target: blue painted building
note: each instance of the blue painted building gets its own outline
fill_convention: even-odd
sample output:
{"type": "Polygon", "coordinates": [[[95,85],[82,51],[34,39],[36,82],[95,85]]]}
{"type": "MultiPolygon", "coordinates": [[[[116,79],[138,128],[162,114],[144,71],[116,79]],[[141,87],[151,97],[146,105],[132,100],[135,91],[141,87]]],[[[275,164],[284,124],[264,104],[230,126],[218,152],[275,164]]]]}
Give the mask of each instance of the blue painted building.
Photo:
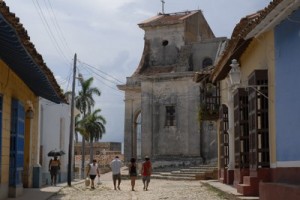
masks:
{"type": "Polygon", "coordinates": [[[275,41],[275,87],[276,117],[276,143],[277,147],[276,150],[278,166],[300,166],[300,149],[299,145],[300,137],[300,9],[297,9],[274,29],[275,41]]]}

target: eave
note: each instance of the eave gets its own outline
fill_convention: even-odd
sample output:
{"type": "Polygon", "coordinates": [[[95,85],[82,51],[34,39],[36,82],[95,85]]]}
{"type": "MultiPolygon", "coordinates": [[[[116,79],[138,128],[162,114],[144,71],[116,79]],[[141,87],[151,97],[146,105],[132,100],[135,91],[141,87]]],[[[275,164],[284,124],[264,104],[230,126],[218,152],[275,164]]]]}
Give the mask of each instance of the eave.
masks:
{"type": "Polygon", "coordinates": [[[275,26],[274,20],[272,18],[280,16],[282,17],[282,13],[285,13],[283,7],[288,7],[290,11],[289,4],[299,5],[299,0],[273,0],[268,6],[254,14],[242,18],[240,22],[235,27],[231,38],[228,43],[228,45],[216,65],[215,69],[212,74],[210,78],[213,82],[219,81],[225,78],[230,70],[230,64],[232,59],[239,59],[242,54],[250,43],[254,37],[256,37],[268,28],[275,26]]]}
{"type": "Polygon", "coordinates": [[[32,91],[36,95],[44,98],[56,103],[66,102],[64,97],[59,86],[56,81],[52,72],[46,65],[43,60],[42,56],[38,54],[34,46],[31,42],[27,32],[19,22],[19,19],[12,13],[10,13],[9,9],[6,5],[2,0],[0,3],[0,57],[7,65],[32,91]]]}

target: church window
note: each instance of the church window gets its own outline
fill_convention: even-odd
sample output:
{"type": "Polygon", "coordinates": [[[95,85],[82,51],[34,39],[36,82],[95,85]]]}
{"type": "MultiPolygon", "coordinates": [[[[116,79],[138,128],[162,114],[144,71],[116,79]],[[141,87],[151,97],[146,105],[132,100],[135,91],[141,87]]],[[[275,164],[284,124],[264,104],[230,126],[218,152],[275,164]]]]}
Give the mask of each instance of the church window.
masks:
{"type": "Polygon", "coordinates": [[[163,40],[162,43],[163,46],[167,46],[169,42],[167,41],[169,40],[163,40]]]}
{"type": "Polygon", "coordinates": [[[206,68],[206,67],[214,65],[213,64],[213,62],[211,58],[205,58],[202,63],[202,68],[206,68]]]}
{"type": "Polygon", "coordinates": [[[175,110],[175,106],[166,106],[166,121],[165,126],[175,126],[175,112],[176,114],[175,110]]]}
{"type": "Polygon", "coordinates": [[[193,54],[191,54],[188,61],[189,64],[188,71],[193,71],[193,54]]]}

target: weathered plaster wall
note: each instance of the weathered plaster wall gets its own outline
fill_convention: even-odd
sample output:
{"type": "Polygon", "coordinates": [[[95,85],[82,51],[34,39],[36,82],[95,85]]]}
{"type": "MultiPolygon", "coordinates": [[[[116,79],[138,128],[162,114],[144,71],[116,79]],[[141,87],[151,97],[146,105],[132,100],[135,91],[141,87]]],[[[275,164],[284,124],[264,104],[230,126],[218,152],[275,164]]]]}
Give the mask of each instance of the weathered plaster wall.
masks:
{"type": "Polygon", "coordinates": [[[200,136],[199,125],[197,119],[197,114],[199,102],[199,86],[192,81],[190,77],[184,77],[176,79],[176,81],[172,78],[162,78],[158,81],[157,79],[146,81],[142,83],[142,97],[143,101],[142,104],[142,144],[143,148],[142,153],[144,155],[152,153],[152,155],[158,158],[171,155],[172,156],[200,156],[200,136]],[[165,118],[166,114],[166,106],[169,106],[174,104],[176,111],[176,126],[166,126],[165,118]],[[152,145],[150,141],[153,141],[152,145]]]}
{"type": "Polygon", "coordinates": [[[179,50],[184,44],[184,27],[176,25],[175,27],[175,25],[171,27],[164,27],[149,29],[150,30],[147,29],[145,33],[145,40],[148,40],[150,45],[150,56],[148,64],[150,66],[162,66],[175,64],[177,61],[179,50]],[[166,46],[162,43],[165,41],[169,42],[166,46]]]}
{"type": "Polygon", "coordinates": [[[213,63],[215,59],[217,54],[218,49],[224,38],[215,38],[217,39],[206,40],[198,43],[194,43],[192,46],[192,62],[193,66],[192,67],[193,71],[201,71],[202,68],[203,70],[203,60],[206,58],[210,58],[213,63]]]}
{"type": "Polygon", "coordinates": [[[124,137],[124,157],[125,161],[129,161],[132,156],[135,155],[136,149],[135,137],[136,138],[133,123],[136,116],[135,115],[141,111],[141,98],[140,91],[132,90],[130,90],[126,92],[125,97],[125,110],[124,137]]]}

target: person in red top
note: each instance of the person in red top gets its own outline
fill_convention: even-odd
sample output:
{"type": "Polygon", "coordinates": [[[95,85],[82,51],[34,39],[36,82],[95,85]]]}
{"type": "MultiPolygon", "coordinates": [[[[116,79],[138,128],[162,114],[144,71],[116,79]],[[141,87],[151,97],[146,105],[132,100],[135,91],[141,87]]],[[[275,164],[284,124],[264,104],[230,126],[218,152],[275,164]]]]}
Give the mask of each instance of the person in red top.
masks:
{"type": "Polygon", "coordinates": [[[144,187],[143,189],[146,190],[148,190],[149,182],[150,184],[150,179],[152,172],[152,166],[150,160],[151,159],[147,156],[145,156],[145,160],[142,165],[141,176],[142,174],[142,179],[144,187]]]}

